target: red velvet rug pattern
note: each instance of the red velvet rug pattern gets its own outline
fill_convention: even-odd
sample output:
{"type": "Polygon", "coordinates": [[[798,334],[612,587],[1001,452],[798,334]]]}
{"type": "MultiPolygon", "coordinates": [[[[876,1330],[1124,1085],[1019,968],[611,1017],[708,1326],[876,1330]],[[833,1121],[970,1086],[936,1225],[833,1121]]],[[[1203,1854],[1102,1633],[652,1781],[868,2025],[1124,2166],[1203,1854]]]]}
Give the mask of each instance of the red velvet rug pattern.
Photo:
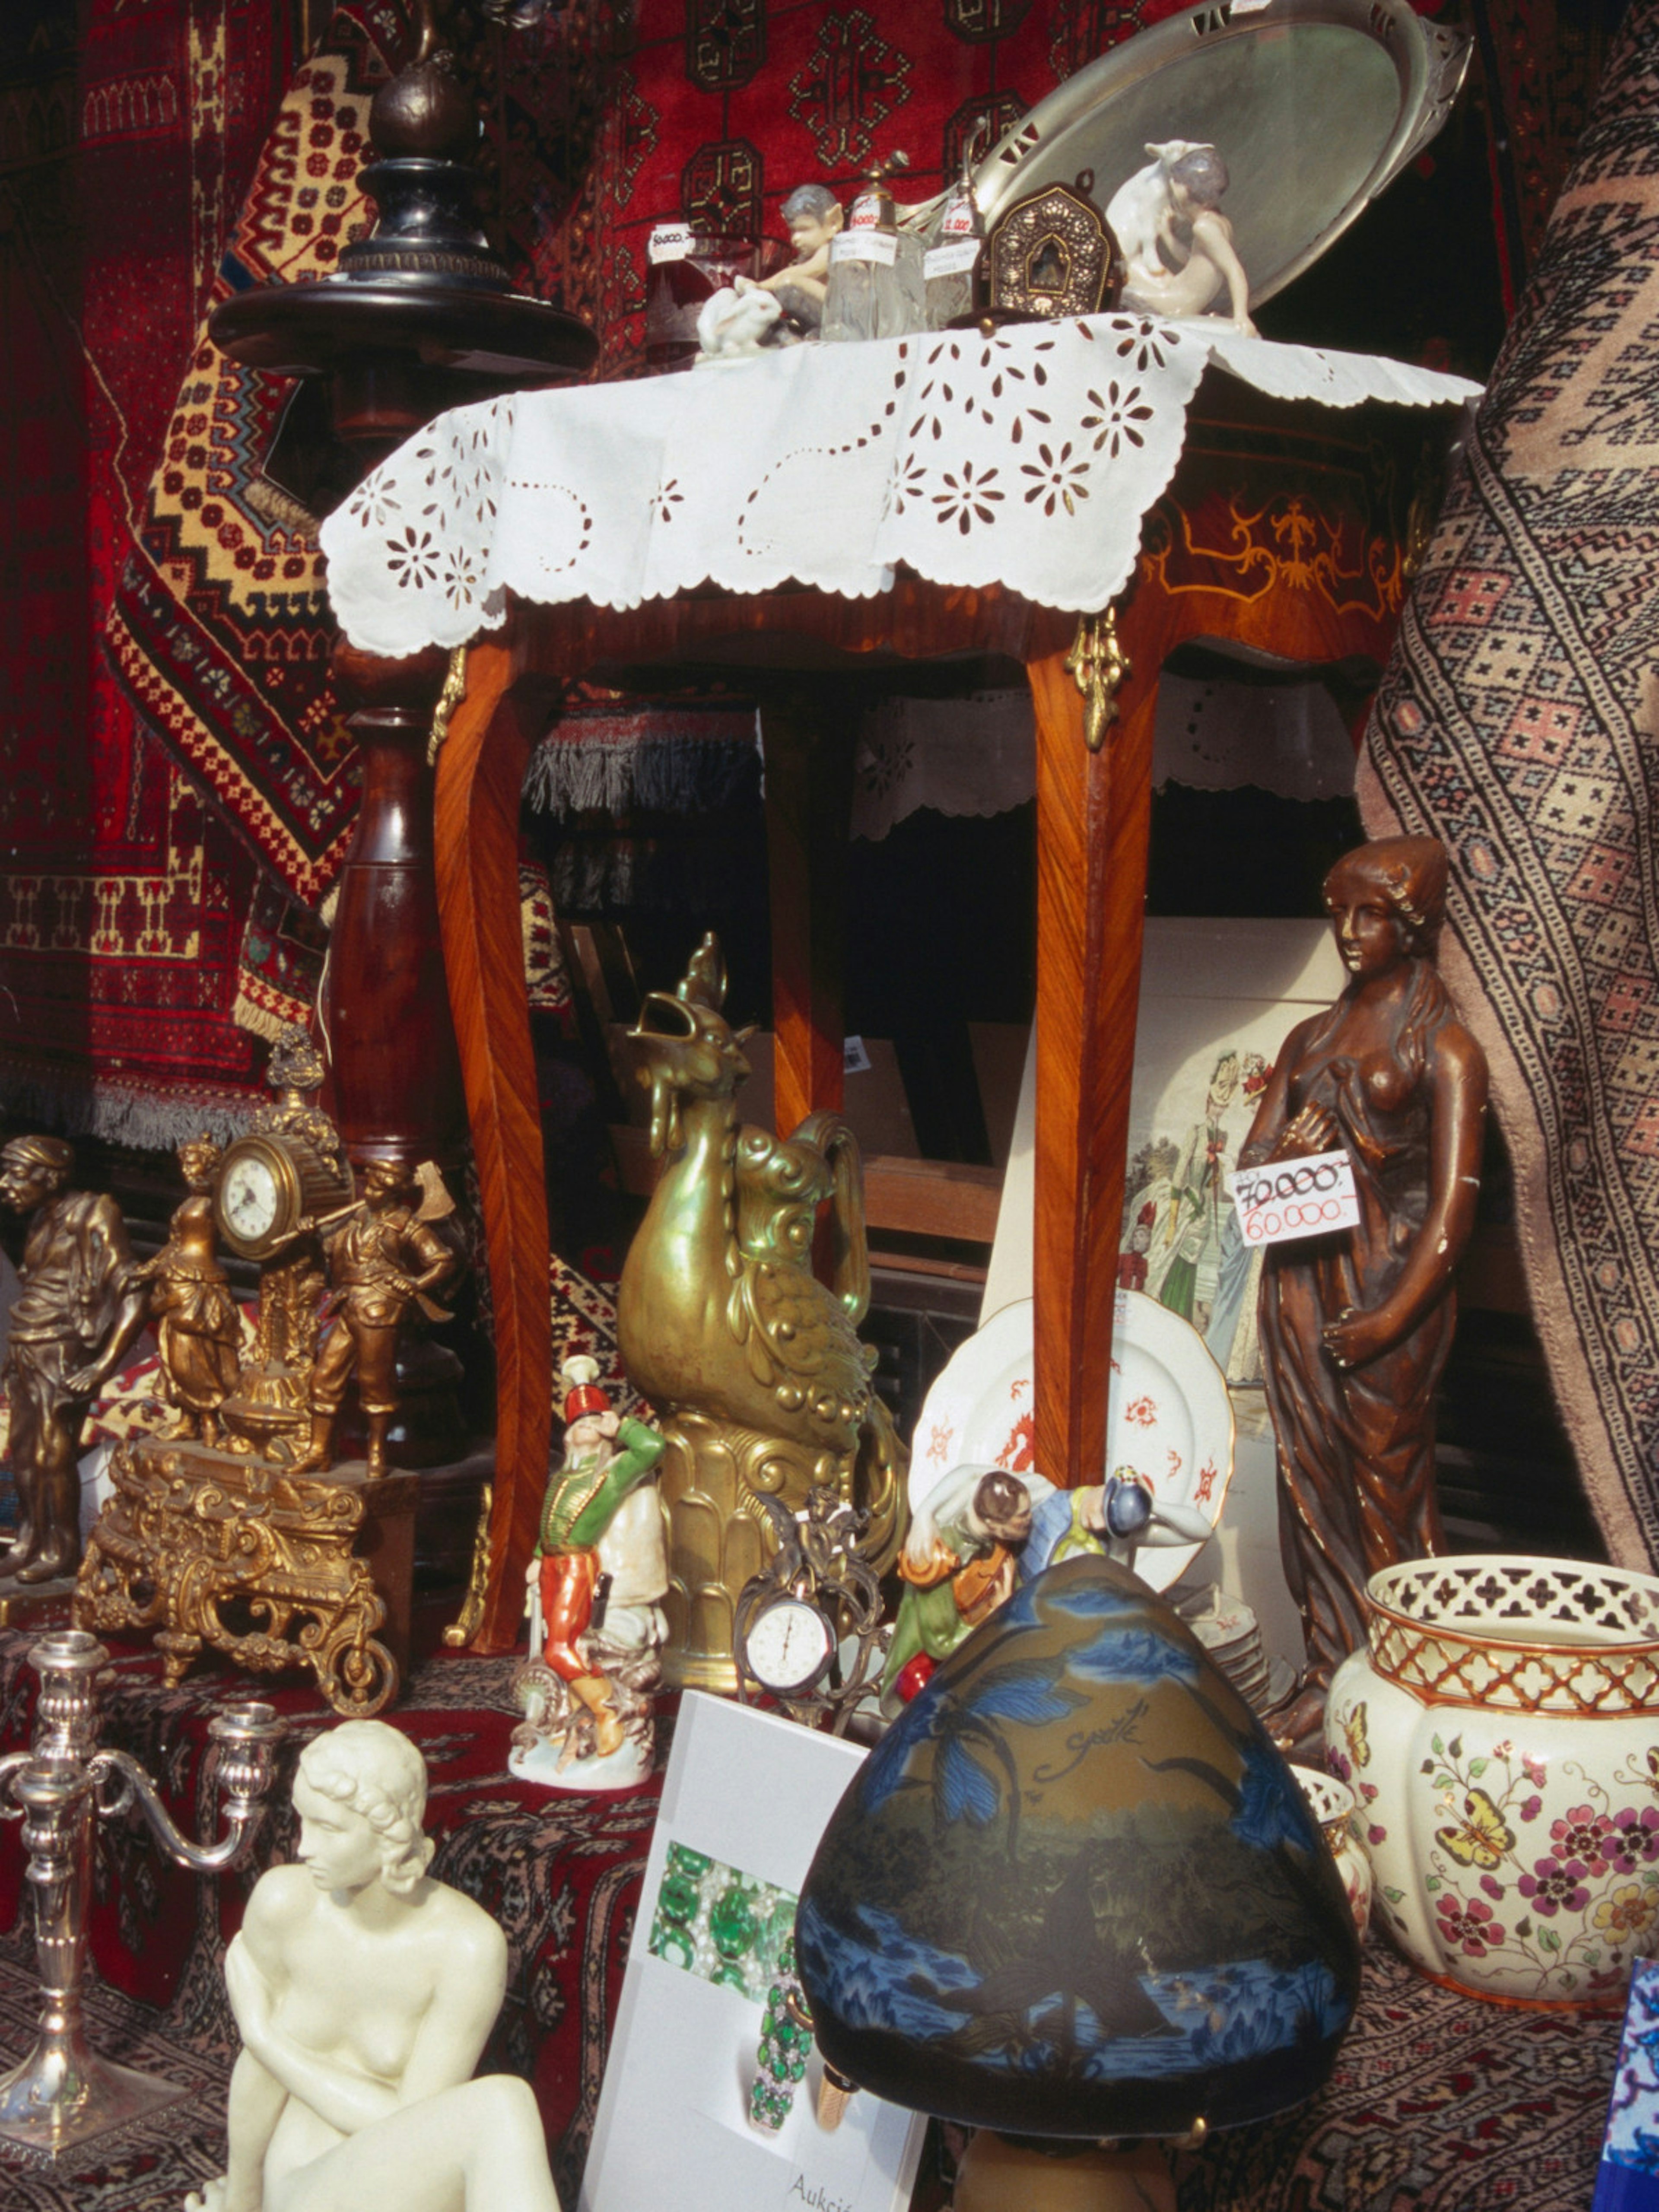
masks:
{"type": "Polygon", "coordinates": [[[0,376],[0,538],[7,587],[0,594],[0,1073],[10,1106],[141,1142],[163,1142],[216,1103],[234,1102],[253,1072],[251,1042],[231,1022],[240,924],[254,877],[251,856],[155,744],[104,663],[99,639],[220,252],[276,97],[296,61],[289,8],[185,0],[139,8],[111,0],[68,9],[47,0],[13,0],[0,14],[0,275],[6,337],[0,376]]]}

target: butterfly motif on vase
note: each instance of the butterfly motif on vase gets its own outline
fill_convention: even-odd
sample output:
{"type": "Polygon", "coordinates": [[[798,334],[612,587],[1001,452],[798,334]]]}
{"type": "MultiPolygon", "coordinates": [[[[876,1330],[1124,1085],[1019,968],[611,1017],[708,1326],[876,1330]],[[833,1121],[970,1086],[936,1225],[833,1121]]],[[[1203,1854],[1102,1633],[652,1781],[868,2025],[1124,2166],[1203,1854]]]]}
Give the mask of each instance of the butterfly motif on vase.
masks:
{"type": "Polygon", "coordinates": [[[1363,1767],[1368,1764],[1370,1754],[1367,1729],[1367,1717],[1365,1703],[1360,1702],[1343,1718],[1342,1724],[1351,1761],[1355,1767],[1363,1767]]]}
{"type": "Polygon", "coordinates": [[[1460,1864],[1491,1873],[1515,1847],[1516,1837],[1489,1795],[1479,1787],[1471,1787],[1463,1796],[1462,1813],[1455,1826],[1436,1829],[1437,1838],[1460,1864]]]}

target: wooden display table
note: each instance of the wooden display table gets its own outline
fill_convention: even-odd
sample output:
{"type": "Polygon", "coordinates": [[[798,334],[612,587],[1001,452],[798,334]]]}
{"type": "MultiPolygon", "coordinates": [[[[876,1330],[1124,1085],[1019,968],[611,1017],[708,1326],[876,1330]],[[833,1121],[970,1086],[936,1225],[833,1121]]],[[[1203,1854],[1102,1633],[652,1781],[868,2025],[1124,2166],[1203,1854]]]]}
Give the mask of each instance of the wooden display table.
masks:
{"type": "Polygon", "coordinates": [[[537,1091],[521,969],[517,877],[519,793],[531,742],[562,684],[586,672],[696,665],[736,674],[762,698],[771,865],[777,1121],[784,1131],[812,1109],[841,1104],[842,1054],[837,881],[851,775],[847,687],[908,661],[951,655],[996,656],[1024,666],[1036,708],[1038,873],[1036,1304],[1037,1464],[1073,1486],[1097,1474],[1103,1449],[1111,1323],[1139,988],[1154,727],[1160,668],[1178,644],[1200,637],[1329,671],[1351,687],[1375,682],[1400,615],[1416,499],[1419,530],[1446,417],[1372,404],[1339,412],[1270,399],[1212,368],[1197,392],[1175,480],[1146,515],[1134,577],[1115,603],[1117,643],[1127,664],[1103,746],[1085,743],[1085,700],[1071,661],[1079,620],[997,586],[959,588],[901,573],[890,591],[863,599],[792,587],[744,597],[707,589],[633,608],[513,603],[505,628],[474,644],[438,769],[436,856],[444,950],[489,1236],[500,1379],[492,1575],[477,1649],[499,1651],[513,1641],[545,1475],[550,1428],[546,1208],[537,1091]]]}

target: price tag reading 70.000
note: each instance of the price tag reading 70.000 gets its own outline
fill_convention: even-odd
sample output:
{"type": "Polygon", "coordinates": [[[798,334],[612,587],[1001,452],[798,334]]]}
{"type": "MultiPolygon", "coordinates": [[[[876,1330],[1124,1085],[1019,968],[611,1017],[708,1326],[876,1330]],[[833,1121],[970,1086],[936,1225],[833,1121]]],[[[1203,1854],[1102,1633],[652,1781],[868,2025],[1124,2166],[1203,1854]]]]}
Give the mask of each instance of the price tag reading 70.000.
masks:
{"type": "Polygon", "coordinates": [[[1235,1171],[1228,1178],[1246,1245],[1253,1248],[1327,1234],[1358,1224],[1359,1212],[1350,1158],[1344,1149],[1235,1171]]]}

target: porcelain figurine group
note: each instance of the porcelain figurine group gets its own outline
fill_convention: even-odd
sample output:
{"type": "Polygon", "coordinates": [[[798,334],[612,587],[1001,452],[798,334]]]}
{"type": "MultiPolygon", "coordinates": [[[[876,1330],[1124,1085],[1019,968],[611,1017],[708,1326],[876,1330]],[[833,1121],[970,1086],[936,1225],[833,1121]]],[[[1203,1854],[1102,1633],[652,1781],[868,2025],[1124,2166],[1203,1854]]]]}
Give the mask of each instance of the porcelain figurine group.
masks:
{"type": "Polygon", "coordinates": [[[563,1789],[600,1790],[630,1786],[651,1774],[653,1752],[653,1695],[659,1684],[666,1623],[662,1607],[669,1580],[664,1512],[653,1477],[666,1446],[660,1432],[640,1419],[617,1415],[597,1380],[597,1362],[581,1355],[564,1364],[563,1452],[550,1476],[534,1553],[526,1572],[532,1654],[515,1678],[514,1692],[526,1717],[515,1733],[510,1763],[515,1772],[563,1789]]]}

